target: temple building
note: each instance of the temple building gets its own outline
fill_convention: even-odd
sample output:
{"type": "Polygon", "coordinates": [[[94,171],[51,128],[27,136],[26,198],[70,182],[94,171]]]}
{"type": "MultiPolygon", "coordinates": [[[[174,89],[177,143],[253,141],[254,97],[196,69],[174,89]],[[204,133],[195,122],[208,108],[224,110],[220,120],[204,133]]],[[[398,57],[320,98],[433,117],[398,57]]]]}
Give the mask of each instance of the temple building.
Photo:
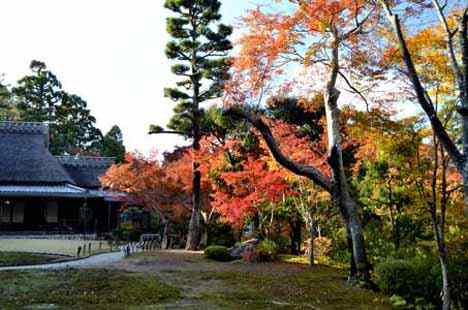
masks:
{"type": "Polygon", "coordinates": [[[113,163],[112,158],[72,156],[53,156],[48,149],[49,134],[48,125],[41,123],[7,122],[0,122],[0,234],[16,233],[41,234],[97,233],[109,232],[117,226],[118,212],[125,199],[124,195],[103,190],[99,179],[113,163]]]}

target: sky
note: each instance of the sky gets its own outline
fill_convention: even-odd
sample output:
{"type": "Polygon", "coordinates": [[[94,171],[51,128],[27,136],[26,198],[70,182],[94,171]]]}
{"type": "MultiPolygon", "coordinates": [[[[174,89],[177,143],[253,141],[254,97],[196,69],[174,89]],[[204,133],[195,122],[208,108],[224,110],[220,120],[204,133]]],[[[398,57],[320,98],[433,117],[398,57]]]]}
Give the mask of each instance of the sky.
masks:
{"type": "MultiPolygon", "coordinates": [[[[163,96],[163,88],[170,86],[175,79],[170,70],[170,63],[164,55],[165,45],[169,39],[165,29],[167,11],[162,7],[165,0],[0,0],[0,27],[1,37],[0,60],[0,73],[5,74],[4,81],[11,84],[29,72],[29,65],[32,59],[44,61],[51,71],[55,73],[63,85],[64,90],[77,94],[87,101],[90,109],[97,120],[97,126],[105,133],[116,123],[122,129],[127,150],[132,151],[136,150],[147,154],[151,151],[156,150],[161,153],[185,143],[184,139],[173,135],[159,135],[149,136],[147,132],[150,124],[166,125],[172,114],[173,103],[163,96]]],[[[233,23],[242,12],[253,5],[249,0],[224,0],[222,10],[224,23],[233,23]]]]}

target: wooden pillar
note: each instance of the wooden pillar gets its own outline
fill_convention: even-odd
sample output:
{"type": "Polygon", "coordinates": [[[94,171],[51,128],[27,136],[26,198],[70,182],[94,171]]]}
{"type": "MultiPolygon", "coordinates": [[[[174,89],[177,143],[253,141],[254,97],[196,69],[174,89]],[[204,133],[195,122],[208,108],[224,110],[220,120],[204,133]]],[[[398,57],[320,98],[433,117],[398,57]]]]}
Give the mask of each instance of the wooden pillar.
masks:
{"type": "Polygon", "coordinates": [[[109,233],[111,230],[111,202],[108,202],[108,217],[107,221],[108,225],[108,229],[107,229],[109,233]]]}

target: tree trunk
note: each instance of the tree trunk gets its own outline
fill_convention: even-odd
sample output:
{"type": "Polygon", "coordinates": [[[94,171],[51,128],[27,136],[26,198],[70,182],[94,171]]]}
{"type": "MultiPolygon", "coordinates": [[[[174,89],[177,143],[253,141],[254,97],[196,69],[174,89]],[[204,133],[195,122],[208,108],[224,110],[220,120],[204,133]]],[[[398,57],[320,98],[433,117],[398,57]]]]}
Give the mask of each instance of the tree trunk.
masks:
{"type": "MultiPolygon", "coordinates": [[[[347,231],[349,235],[348,238],[348,242],[351,241],[352,250],[350,250],[353,261],[350,265],[350,274],[354,276],[358,280],[362,280],[367,283],[371,283],[370,274],[370,265],[367,259],[364,236],[361,223],[359,217],[356,204],[353,199],[345,199],[344,203],[348,212],[349,216],[349,222],[347,231]]],[[[353,277],[350,279],[353,280],[353,277]]]]}
{"type": "Polygon", "coordinates": [[[314,262],[315,256],[314,251],[315,231],[315,225],[313,216],[310,215],[308,220],[307,223],[310,240],[308,251],[309,264],[311,267],[315,266],[315,260],[314,262]]]}
{"type": "Polygon", "coordinates": [[[170,226],[170,222],[166,220],[163,225],[163,230],[161,242],[161,249],[168,249],[169,247],[169,238],[170,226]]]}
{"type": "Polygon", "coordinates": [[[333,185],[332,196],[336,204],[340,206],[340,210],[345,221],[352,241],[352,251],[354,258],[358,279],[362,280],[367,283],[370,283],[369,265],[366,254],[364,236],[358,210],[358,206],[349,193],[348,181],[344,171],[343,158],[341,146],[341,135],[339,122],[340,116],[340,111],[338,107],[338,99],[341,93],[335,88],[339,67],[339,63],[338,40],[335,34],[335,40],[332,47],[332,60],[331,67],[332,69],[327,87],[324,93],[325,108],[327,124],[329,157],[328,159],[332,172],[332,181],[333,185]]]}
{"type": "Polygon", "coordinates": [[[447,260],[445,255],[443,256],[439,255],[439,259],[441,267],[443,284],[442,295],[443,306],[442,309],[445,310],[449,310],[451,307],[451,300],[449,284],[449,277],[448,273],[447,260]]]}
{"type": "Polygon", "coordinates": [[[202,225],[202,231],[200,243],[200,248],[202,249],[206,247],[207,247],[208,243],[208,231],[206,223],[205,225],[202,225]]]}
{"type": "Polygon", "coordinates": [[[442,232],[443,228],[438,222],[437,217],[435,206],[431,205],[431,214],[433,225],[434,235],[438,252],[439,260],[441,268],[442,274],[443,285],[441,294],[442,296],[443,307],[441,308],[444,310],[449,310],[451,306],[451,299],[450,290],[448,269],[447,262],[447,250],[442,232]]]}
{"type": "Polygon", "coordinates": [[[358,273],[356,263],[354,258],[353,243],[351,235],[351,232],[348,224],[346,224],[346,230],[347,234],[346,239],[347,237],[347,242],[348,250],[350,254],[350,260],[349,281],[352,282],[357,278],[358,273]]]}
{"type": "Polygon", "coordinates": [[[296,213],[290,221],[291,235],[291,254],[296,255],[300,255],[301,239],[301,229],[302,227],[301,222],[297,213],[296,213]]]}
{"type": "Polygon", "coordinates": [[[201,239],[201,232],[202,218],[200,209],[200,179],[201,177],[200,172],[198,169],[198,163],[194,161],[193,185],[192,210],[186,246],[186,250],[198,250],[201,239]]]}
{"type": "MultiPolygon", "coordinates": [[[[192,193],[192,212],[190,221],[188,234],[186,246],[186,250],[197,250],[200,244],[202,232],[202,225],[203,221],[201,211],[201,178],[200,165],[196,158],[200,149],[200,130],[198,122],[198,116],[193,121],[193,130],[194,134],[193,141],[193,153],[194,158],[193,162],[192,193]]],[[[198,112],[194,113],[198,115],[198,112]]]]}

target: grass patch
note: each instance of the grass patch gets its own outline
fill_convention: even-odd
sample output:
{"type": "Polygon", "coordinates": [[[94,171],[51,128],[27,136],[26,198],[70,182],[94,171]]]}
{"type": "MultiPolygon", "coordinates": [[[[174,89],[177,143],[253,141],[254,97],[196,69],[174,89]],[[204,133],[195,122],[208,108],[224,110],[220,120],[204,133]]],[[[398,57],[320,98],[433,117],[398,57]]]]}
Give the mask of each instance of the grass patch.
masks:
{"type": "Polygon", "coordinates": [[[120,271],[100,270],[82,270],[69,269],[53,271],[12,271],[0,272],[0,309],[16,309],[20,307],[39,308],[47,306],[47,309],[127,309],[133,306],[143,307],[156,305],[180,298],[180,293],[178,289],[162,283],[154,276],[120,271]]]}
{"type": "Polygon", "coordinates": [[[296,264],[309,265],[309,258],[305,256],[286,255],[279,255],[279,259],[280,261],[285,263],[296,264]]]}
{"type": "Polygon", "coordinates": [[[33,265],[47,263],[51,262],[58,259],[58,256],[38,254],[19,252],[0,252],[0,267],[11,266],[16,266],[33,265]]]}

